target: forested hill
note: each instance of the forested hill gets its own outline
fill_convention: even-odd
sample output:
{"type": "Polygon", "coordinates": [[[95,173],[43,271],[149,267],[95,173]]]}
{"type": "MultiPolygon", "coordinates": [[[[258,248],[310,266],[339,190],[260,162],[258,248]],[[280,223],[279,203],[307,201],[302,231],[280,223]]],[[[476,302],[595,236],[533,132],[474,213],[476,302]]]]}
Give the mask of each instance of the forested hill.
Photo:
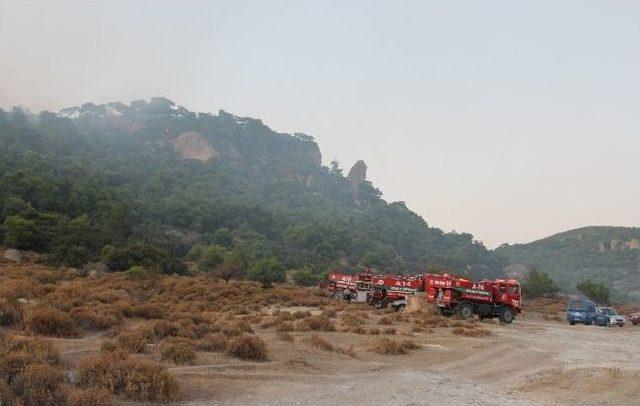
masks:
{"type": "Polygon", "coordinates": [[[640,301],[640,228],[595,226],[582,228],[561,233],[527,244],[504,245],[496,249],[497,253],[505,257],[510,263],[536,267],[547,272],[557,283],[562,290],[574,291],[576,283],[586,279],[605,281],[620,298],[640,301]]]}
{"type": "Polygon", "coordinates": [[[381,269],[399,271],[438,266],[479,277],[498,275],[504,263],[468,234],[446,233],[430,226],[401,202],[386,203],[380,193],[366,178],[366,165],[359,161],[346,176],[335,162],[329,168],[321,165],[320,150],[311,135],[275,133],[257,119],[240,117],[221,111],[217,115],[192,112],[162,97],[145,101],[97,105],[90,103],[53,113],[28,114],[19,109],[0,111],[0,178],[1,240],[5,246],[42,252],[48,262],[79,267],[88,262],[103,261],[114,271],[140,265],[168,272],[184,272],[184,259],[210,254],[213,265],[229,255],[242,259],[246,266],[266,258],[290,268],[306,267],[317,273],[333,267],[368,265],[381,269]]]}

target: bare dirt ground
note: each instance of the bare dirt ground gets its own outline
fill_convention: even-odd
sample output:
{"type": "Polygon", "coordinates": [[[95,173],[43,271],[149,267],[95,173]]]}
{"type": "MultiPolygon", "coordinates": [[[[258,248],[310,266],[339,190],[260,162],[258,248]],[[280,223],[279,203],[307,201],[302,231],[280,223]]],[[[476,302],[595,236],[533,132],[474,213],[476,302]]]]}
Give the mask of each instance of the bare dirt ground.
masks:
{"type": "Polygon", "coordinates": [[[570,326],[565,324],[519,319],[513,325],[485,324],[493,335],[480,338],[455,336],[445,329],[412,334],[412,339],[422,347],[406,355],[377,355],[368,350],[368,342],[377,338],[336,332],[321,334],[330,342],[340,346],[355,345],[357,358],[312,349],[299,341],[306,333],[294,333],[295,343],[285,343],[278,340],[274,333],[259,334],[268,342],[273,361],[262,363],[225,362],[211,358],[211,364],[171,368],[171,372],[193,388],[192,399],[181,403],[185,405],[235,405],[258,404],[282,405],[369,404],[430,405],[434,404],[504,405],[557,404],[640,405],[640,329],[585,326],[570,326]],[[286,363],[292,359],[304,359],[304,365],[286,363]]]}

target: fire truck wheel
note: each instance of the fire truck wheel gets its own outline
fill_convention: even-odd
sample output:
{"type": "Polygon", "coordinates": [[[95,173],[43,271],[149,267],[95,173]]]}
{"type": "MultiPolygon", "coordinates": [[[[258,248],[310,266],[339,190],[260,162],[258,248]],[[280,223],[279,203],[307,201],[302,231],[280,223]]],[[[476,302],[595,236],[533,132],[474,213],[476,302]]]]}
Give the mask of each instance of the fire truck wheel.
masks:
{"type": "Polygon", "coordinates": [[[502,312],[500,317],[500,321],[506,324],[511,324],[513,320],[514,316],[512,310],[508,308],[504,308],[502,312]]]}
{"type": "Polygon", "coordinates": [[[373,303],[374,308],[378,309],[382,308],[382,300],[378,299],[374,299],[373,303]]]}
{"type": "Polygon", "coordinates": [[[473,316],[473,308],[470,303],[464,302],[460,304],[459,309],[459,314],[462,319],[465,320],[473,316]]]}
{"type": "Polygon", "coordinates": [[[405,311],[405,307],[407,307],[403,304],[399,304],[401,305],[395,306],[396,313],[397,312],[403,312],[405,311]]]}
{"type": "Polygon", "coordinates": [[[344,298],[344,294],[342,290],[336,290],[333,295],[334,299],[342,300],[344,298]]]}

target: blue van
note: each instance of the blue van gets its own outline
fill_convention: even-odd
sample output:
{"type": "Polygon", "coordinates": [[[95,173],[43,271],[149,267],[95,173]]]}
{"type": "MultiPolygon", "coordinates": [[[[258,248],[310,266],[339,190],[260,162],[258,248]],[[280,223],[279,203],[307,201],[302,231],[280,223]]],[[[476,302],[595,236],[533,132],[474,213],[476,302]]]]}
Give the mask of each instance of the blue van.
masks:
{"type": "Polygon", "coordinates": [[[569,301],[567,309],[567,320],[571,326],[577,323],[582,323],[588,325],[593,325],[596,314],[596,304],[590,300],[584,299],[573,299],[569,301]]]}

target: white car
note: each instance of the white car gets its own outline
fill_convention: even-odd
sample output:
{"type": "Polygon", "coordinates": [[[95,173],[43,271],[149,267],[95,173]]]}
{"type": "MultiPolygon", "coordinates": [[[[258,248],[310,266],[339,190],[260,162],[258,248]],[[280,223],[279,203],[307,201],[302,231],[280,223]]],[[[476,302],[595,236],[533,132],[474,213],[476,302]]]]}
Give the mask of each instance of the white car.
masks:
{"type": "Polygon", "coordinates": [[[616,312],[613,308],[609,307],[600,307],[596,309],[596,315],[594,321],[596,325],[603,326],[616,326],[623,327],[626,321],[624,317],[616,312]]]}

